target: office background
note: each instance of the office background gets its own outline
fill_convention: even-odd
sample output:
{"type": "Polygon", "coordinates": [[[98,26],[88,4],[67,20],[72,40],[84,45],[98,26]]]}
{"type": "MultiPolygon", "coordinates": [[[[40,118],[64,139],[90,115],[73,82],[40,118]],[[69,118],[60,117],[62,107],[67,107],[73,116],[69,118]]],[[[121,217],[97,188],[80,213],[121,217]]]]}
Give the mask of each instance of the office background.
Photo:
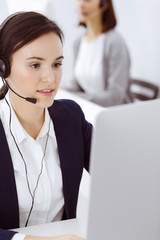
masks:
{"type": "MultiPolygon", "coordinates": [[[[121,33],[126,41],[130,52],[132,64],[131,67],[131,77],[143,79],[154,82],[160,86],[160,30],[159,26],[160,18],[160,0],[154,0],[150,1],[148,0],[113,0],[118,23],[117,28],[121,33]]],[[[0,23],[6,17],[13,12],[25,10],[35,10],[44,13],[49,17],[57,21],[64,31],[65,36],[64,53],[65,57],[64,66],[64,72],[63,81],[68,81],[72,70],[72,44],[76,37],[85,30],[77,26],[78,22],[78,16],[76,10],[76,0],[13,0],[0,0],[0,23]]]]}
{"type": "MultiPolygon", "coordinates": [[[[150,0],[113,0],[114,5],[118,23],[117,28],[122,34],[125,39],[130,51],[131,58],[132,64],[131,69],[131,73],[132,77],[139,78],[154,82],[160,85],[160,30],[159,26],[160,18],[160,1],[158,0],[148,1],[150,0]]],[[[77,16],[75,4],[76,0],[67,0],[55,1],[55,5],[57,17],[58,21],[60,22],[66,33],[66,42],[69,58],[71,54],[71,43],[78,34],[81,34],[82,31],[83,30],[77,27],[78,18],[77,16]]]]}

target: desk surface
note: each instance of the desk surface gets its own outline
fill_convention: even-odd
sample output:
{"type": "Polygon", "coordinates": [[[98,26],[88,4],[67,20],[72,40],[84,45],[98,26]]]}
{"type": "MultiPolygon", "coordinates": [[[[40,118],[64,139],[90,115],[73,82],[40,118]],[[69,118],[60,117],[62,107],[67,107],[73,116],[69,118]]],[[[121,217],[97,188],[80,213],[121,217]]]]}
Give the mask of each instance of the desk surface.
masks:
{"type": "Polygon", "coordinates": [[[55,236],[67,234],[74,234],[78,236],[85,237],[86,237],[87,222],[87,218],[77,218],[75,219],[67,220],[63,221],[50,223],[46,224],[39,225],[22,228],[14,229],[14,231],[18,231],[17,232],[29,235],[42,236],[55,236]]]}

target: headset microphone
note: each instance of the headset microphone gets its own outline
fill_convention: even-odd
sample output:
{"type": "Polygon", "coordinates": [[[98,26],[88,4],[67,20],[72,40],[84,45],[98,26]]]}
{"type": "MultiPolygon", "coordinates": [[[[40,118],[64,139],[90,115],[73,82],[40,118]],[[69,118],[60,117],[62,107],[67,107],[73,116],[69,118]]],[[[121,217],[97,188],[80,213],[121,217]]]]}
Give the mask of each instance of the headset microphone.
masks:
{"type": "Polygon", "coordinates": [[[37,100],[36,98],[32,98],[26,97],[25,100],[34,104],[36,104],[37,100]]]}
{"type": "Polygon", "coordinates": [[[19,97],[22,98],[31,103],[36,104],[37,100],[36,98],[24,97],[15,92],[9,85],[7,81],[5,80],[6,83],[9,89],[15,94],[19,97]]]}

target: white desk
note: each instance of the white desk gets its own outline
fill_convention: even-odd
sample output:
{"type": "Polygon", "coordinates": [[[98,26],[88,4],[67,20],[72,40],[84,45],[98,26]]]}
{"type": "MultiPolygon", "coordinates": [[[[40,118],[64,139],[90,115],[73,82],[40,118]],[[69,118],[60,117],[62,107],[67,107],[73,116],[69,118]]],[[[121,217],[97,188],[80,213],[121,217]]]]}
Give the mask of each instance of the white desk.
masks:
{"type": "Polygon", "coordinates": [[[75,219],[67,220],[63,221],[45,224],[27,227],[25,228],[12,229],[15,231],[19,231],[17,232],[25,234],[29,235],[42,236],[50,237],[48,236],[55,236],[67,234],[72,234],[83,237],[86,237],[87,219],[85,218],[77,218],[75,219]]]}
{"type": "Polygon", "coordinates": [[[69,99],[73,100],[78,103],[81,107],[85,115],[87,121],[88,121],[93,124],[93,127],[95,124],[95,120],[97,116],[104,108],[99,105],[98,105],[87,100],[80,97],[75,94],[65,90],[61,89],[59,89],[55,98],[56,99],[69,99]]]}

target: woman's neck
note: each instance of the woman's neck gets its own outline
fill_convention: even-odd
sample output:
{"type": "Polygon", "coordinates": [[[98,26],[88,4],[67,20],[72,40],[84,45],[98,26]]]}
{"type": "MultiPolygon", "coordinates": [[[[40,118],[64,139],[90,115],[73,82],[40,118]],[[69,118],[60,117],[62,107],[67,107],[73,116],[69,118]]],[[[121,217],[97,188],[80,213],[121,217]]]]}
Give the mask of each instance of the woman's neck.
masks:
{"type": "Polygon", "coordinates": [[[103,26],[102,24],[101,17],[97,18],[91,20],[93,21],[90,21],[86,22],[86,24],[88,31],[86,35],[86,40],[89,41],[94,41],[98,36],[102,34],[103,30],[103,26]]]}
{"type": "Polygon", "coordinates": [[[43,125],[45,118],[45,109],[38,107],[37,108],[34,104],[24,101],[26,100],[17,99],[18,98],[11,95],[13,94],[10,94],[10,100],[12,107],[13,108],[18,119],[25,130],[29,135],[35,139],[36,139],[43,125]],[[15,100],[16,99],[16,102],[15,100]]]}

